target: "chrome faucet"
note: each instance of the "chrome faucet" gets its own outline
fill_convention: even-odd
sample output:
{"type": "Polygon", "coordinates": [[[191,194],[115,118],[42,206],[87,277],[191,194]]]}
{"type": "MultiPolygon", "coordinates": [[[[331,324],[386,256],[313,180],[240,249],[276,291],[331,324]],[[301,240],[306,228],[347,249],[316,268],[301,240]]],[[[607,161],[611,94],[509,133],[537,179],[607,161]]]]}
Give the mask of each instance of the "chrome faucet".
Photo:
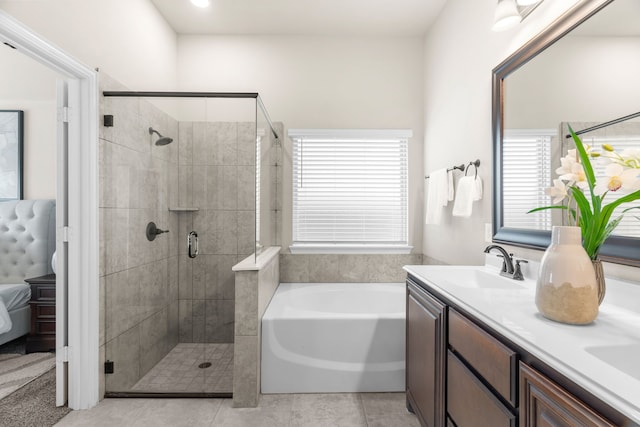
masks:
{"type": "Polygon", "coordinates": [[[521,269],[521,263],[528,263],[528,261],[520,259],[515,259],[515,268],[514,263],[513,254],[509,254],[505,249],[498,245],[490,245],[485,248],[484,252],[489,253],[492,249],[496,249],[502,254],[498,256],[503,258],[503,263],[500,275],[511,278],[515,280],[524,280],[524,276],[521,269]]]}

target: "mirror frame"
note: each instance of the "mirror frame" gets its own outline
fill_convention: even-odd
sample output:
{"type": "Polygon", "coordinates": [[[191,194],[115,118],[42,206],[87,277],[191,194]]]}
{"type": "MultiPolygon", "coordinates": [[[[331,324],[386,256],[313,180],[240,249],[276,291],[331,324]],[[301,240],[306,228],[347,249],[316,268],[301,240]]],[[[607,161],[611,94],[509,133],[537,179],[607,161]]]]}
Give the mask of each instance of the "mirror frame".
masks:
{"type": "MultiPolygon", "coordinates": [[[[546,249],[551,242],[551,231],[545,231],[509,228],[503,226],[502,162],[503,156],[502,150],[504,93],[504,79],[609,4],[615,0],[586,0],[575,5],[545,29],[493,69],[492,88],[492,127],[493,149],[493,216],[492,220],[493,232],[493,242],[521,247],[537,249],[546,249]]],[[[604,261],[640,267],[640,239],[620,236],[610,236],[599,252],[599,258],[604,261]]]]}

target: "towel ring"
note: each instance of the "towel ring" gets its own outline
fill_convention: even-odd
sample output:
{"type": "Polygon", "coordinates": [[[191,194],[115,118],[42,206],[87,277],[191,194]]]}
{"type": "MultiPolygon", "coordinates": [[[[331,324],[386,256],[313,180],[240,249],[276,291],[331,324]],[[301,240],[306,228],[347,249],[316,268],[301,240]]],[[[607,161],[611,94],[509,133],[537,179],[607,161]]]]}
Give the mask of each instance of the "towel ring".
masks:
{"type": "Polygon", "coordinates": [[[475,169],[475,175],[474,179],[477,179],[478,172],[478,168],[480,164],[480,160],[478,158],[477,160],[473,162],[469,162],[469,163],[466,167],[464,172],[464,176],[467,176],[467,172],[469,168],[473,165],[475,169]]]}

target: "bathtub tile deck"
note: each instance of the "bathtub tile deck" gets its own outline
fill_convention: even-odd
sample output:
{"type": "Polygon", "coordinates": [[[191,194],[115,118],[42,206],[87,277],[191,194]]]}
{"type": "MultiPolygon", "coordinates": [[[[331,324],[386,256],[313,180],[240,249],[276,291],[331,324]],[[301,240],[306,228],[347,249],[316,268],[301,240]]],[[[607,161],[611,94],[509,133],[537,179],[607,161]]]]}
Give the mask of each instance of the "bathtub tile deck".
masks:
{"type": "Polygon", "coordinates": [[[62,419],[56,426],[69,427],[90,425],[95,426],[144,426],[148,425],[159,426],[260,427],[292,427],[296,426],[313,427],[420,427],[417,418],[405,410],[405,393],[341,393],[339,394],[288,394],[262,395],[257,408],[232,408],[232,399],[106,399],[90,410],[74,411],[62,419]],[[113,419],[117,415],[118,420],[113,419]]]}

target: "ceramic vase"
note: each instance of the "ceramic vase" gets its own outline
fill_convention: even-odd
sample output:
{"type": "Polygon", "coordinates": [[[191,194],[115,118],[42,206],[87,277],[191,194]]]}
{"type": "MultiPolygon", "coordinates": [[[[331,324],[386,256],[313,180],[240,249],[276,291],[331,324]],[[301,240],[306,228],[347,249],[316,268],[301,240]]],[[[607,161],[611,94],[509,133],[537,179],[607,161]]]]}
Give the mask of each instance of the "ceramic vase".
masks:
{"type": "Polygon", "coordinates": [[[601,304],[604,298],[606,291],[606,286],[605,279],[602,262],[600,259],[596,259],[591,261],[594,268],[597,283],[598,287],[598,296],[599,304],[601,304]]]}
{"type": "Polygon", "coordinates": [[[553,226],[552,231],[552,242],[545,252],[541,262],[537,282],[535,302],[539,312],[546,318],[563,323],[574,324],[589,324],[597,317],[599,302],[598,288],[595,271],[591,260],[582,246],[581,241],[581,231],[579,227],[565,226],[553,226]]]}

